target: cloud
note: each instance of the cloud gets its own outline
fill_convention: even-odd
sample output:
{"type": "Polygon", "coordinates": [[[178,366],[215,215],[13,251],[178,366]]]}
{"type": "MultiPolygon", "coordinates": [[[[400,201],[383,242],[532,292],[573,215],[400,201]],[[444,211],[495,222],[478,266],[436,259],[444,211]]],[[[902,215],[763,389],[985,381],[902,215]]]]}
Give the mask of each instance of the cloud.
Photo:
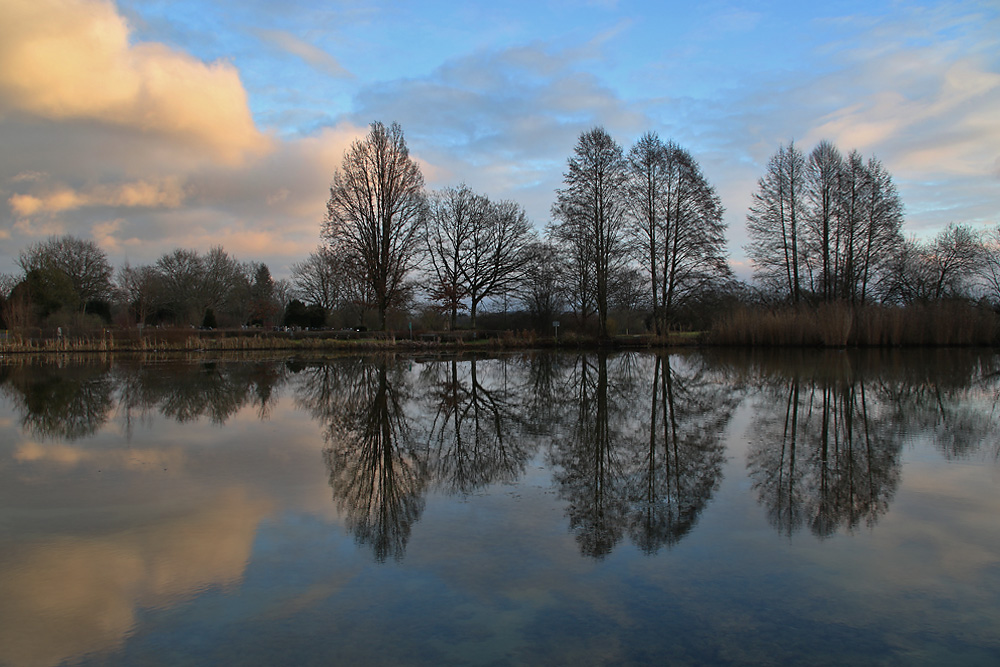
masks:
{"type": "Polygon", "coordinates": [[[81,119],[125,127],[141,133],[160,133],[202,150],[213,159],[231,165],[269,150],[271,140],[256,129],[248,107],[246,94],[235,67],[223,62],[207,64],[159,43],[129,44],[129,26],[110,1],[94,0],[10,0],[0,14],[0,111],[55,121],[81,119]]]}
{"type": "Polygon", "coordinates": [[[541,42],[493,51],[483,51],[450,60],[425,76],[378,83],[361,91],[356,98],[356,111],[350,116],[356,122],[375,118],[398,121],[403,126],[411,149],[421,159],[428,187],[437,188],[462,182],[492,197],[513,199],[521,203],[539,227],[548,220],[554,189],[559,187],[566,162],[581,132],[602,124],[620,141],[630,141],[650,126],[650,119],[640,110],[621,99],[612,88],[587,71],[586,63],[597,57],[606,40],[598,39],[587,42],[587,48],[557,48],[541,42]]]}
{"type": "Polygon", "coordinates": [[[148,517],[142,526],[121,533],[88,538],[58,537],[44,543],[18,545],[0,567],[0,662],[15,664],[58,664],[86,653],[110,651],[120,646],[132,629],[140,607],[162,605],[198,593],[206,587],[238,584],[251,554],[258,523],[272,510],[269,504],[242,489],[226,489],[187,512],[169,517],[148,517]]]}
{"type": "Polygon", "coordinates": [[[60,188],[41,195],[27,194],[16,194],[11,196],[8,201],[14,213],[22,218],[44,213],[58,213],[86,207],[102,206],[131,208],[138,207],[167,208],[178,208],[184,200],[183,188],[177,178],[169,178],[157,183],[145,181],[139,181],[109,186],[100,186],[84,191],[77,191],[70,188],[60,188]]]}
{"type": "Polygon", "coordinates": [[[262,29],[255,32],[264,40],[287,52],[300,58],[309,65],[330,76],[340,78],[354,78],[352,74],[347,70],[331,55],[325,51],[305,41],[286,31],[278,30],[266,30],[262,29]]]}

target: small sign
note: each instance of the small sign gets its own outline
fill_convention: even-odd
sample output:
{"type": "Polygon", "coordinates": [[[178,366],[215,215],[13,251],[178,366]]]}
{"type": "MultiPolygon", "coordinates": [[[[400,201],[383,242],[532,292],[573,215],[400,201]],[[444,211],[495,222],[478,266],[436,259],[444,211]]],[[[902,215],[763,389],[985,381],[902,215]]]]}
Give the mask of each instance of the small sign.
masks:
{"type": "Polygon", "coordinates": [[[553,324],[554,327],[557,328],[560,326],[560,322],[558,321],[554,321],[553,324]]]}

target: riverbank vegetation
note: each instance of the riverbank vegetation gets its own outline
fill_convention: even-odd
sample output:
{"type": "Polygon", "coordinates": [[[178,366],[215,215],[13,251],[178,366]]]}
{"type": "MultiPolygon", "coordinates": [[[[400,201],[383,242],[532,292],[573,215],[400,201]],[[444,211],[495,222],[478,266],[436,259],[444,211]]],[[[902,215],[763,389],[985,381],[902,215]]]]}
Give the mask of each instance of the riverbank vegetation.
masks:
{"type": "Polygon", "coordinates": [[[848,153],[823,140],[807,155],[793,143],[779,148],[767,164],[747,215],[748,256],[755,270],[752,284],[736,280],[728,259],[722,201],[691,153],[648,132],[626,152],[602,127],[582,133],[567,164],[563,187],[555,193],[550,224],[537,230],[517,201],[493,199],[462,184],[427,193],[418,164],[410,157],[400,126],[373,123],[369,135],[355,143],[334,175],[319,247],[277,281],[265,263],[238,260],[219,245],[204,252],[179,248],[166,252],[152,264],[113,267],[98,244],[71,236],[52,237],[21,252],[19,274],[0,277],[0,351],[51,349],[267,349],[305,347],[369,348],[439,345],[545,346],[554,344],[640,346],[675,344],[846,346],[909,345],[976,345],[1000,343],[1000,228],[954,222],[926,241],[903,237],[904,209],[889,173],[877,158],[848,153]]]}

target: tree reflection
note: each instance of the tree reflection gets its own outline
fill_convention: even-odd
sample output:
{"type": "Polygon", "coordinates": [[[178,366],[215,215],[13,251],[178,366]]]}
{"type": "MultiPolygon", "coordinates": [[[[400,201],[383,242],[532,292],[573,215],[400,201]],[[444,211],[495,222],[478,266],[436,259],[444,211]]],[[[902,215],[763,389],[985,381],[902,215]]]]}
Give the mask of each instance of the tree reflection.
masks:
{"type": "Polygon", "coordinates": [[[21,416],[22,429],[38,438],[75,440],[93,435],[108,419],[114,404],[114,383],[109,373],[110,364],[47,364],[17,365],[5,369],[5,382],[0,385],[0,391],[10,399],[21,416]]]}
{"type": "Polygon", "coordinates": [[[722,435],[739,400],[738,394],[709,374],[704,367],[680,365],[668,355],[657,355],[654,360],[650,394],[648,436],[641,447],[636,447],[636,455],[629,481],[629,530],[632,541],[647,553],[654,553],[664,545],[672,546],[691,530],[699,515],[721,482],[725,448],[722,435]]]}
{"type": "MultiPolygon", "coordinates": [[[[403,556],[412,526],[419,518],[424,506],[423,494],[428,484],[426,454],[417,447],[404,409],[406,384],[397,377],[390,378],[388,359],[380,359],[373,363],[349,363],[319,370],[312,378],[318,382],[306,382],[305,400],[324,413],[327,420],[326,436],[327,446],[323,453],[336,506],[346,517],[346,523],[358,542],[370,546],[379,563],[390,557],[399,560],[403,556]],[[318,397],[325,401],[321,404],[315,402],[318,397]],[[336,385],[329,383],[336,376],[336,385]]],[[[398,367],[393,367],[393,375],[399,374],[398,367]]]]}
{"type": "Polygon", "coordinates": [[[557,437],[552,456],[553,462],[559,469],[554,476],[562,495],[569,503],[567,511],[571,527],[583,554],[602,558],[611,552],[623,535],[626,513],[625,484],[625,452],[618,439],[621,434],[612,418],[622,416],[614,392],[609,402],[608,356],[602,353],[593,356],[581,355],[577,359],[564,383],[566,395],[573,397],[572,418],[563,437],[557,437]]]}
{"type": "Polygon", "coordinates": [[[748,466],[758,498],[767,507],[770,523],[781,532],[790,535],[805,525],[818,537],[828,537],[840,528],[855,529],[863,522],[870,527],[885,513],[899,483],[902,436],[897,422],[875,397],[871,382],[862,377],[843,353],[832,353],[805,366],[788,369],[787,375],[766,382],[751,430],[748,466]]]}
{"type": "Polygon", "coordinates": [[[21,416],[22,429],[36,437],[71,441],[92,436],[117,413],[127,434],[131,434],[134,424],[157,412],[178,422],[189,422],[205,417],[221,425],[247,405],[255,405],[258,419],[267,419],[277,398],[277,390],[286,382],[287,372],[283,365],[276,362],[240,362],[162,363],[148,364],[133,362],[60,361],[56,363],[21,364],[2,367],[0,393],[8,397],[21,416]]]}
{"type": "Polygon", "coordinates": [[[625,535],[642,551],[653,554],[663,546],[676,544],[690,530],[721,481],[724,447],[722,435],[740,397],[715,378],[703,365],[683,363],[665,355],[580,356],[564,380],[565,395],[573,397],[564,412],[574,417],[559,428],[551,459],[559,469],[555,476],[561,495],[568,500],[570,525],[584,554],[599,558],[608,554],[625,535]]]}
{"type": "Polygon", "coordinates": [[[137,415],[143,416],[154,410],[180,423],[190,422],[207,417],[212,423],[223,424],[247,405],[255,405],[258,418],[264,420],[268,418],[277,395],[275,391],[287,381],[287,371],[282,364],[271,361],[220,362],[208,361],[195,364],[149,364],[119,367],[118,372],[120,391],[119,408],[128,429],[137,415]]]}
{"type": "Polygon", "coordinates": [[[460,360],[456,357],[449,361],[430,364],[424,381],[430,388],[426,398],[432,419],[428,429],[428,439],[434,459],[434,477],[451,491],[467,494],[495,482],[510,483],[516,481],[522,473],[531,450],[524,438],[517,437],[517,428],[521,423],[521,405],[517,397],[519,393],[511,386],[508,375],[511,366],[509,359],[460,360]]]}
{"type": "Polygon", "coordinates": [[[881,380],[876,386],[880,398],[910,436],[927,432],[945,459],[964,459],[974,455],[988,445],[994,445],[994,455],[1000,451],[996,446],[1000,429],[1000,356],[987,352],[957,349],[922,350],[913,362],[901,366],[892,377],[881,380]]]}

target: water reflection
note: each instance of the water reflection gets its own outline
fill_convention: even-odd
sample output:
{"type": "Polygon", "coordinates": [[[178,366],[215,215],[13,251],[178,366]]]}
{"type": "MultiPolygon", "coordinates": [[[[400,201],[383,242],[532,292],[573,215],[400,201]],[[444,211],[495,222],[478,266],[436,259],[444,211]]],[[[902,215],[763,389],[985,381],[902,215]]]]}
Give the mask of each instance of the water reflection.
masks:
{"type": "Polygon", "coordinates": [[[401,366],[393,365],[390,371],[387,358],[380,358],[371,363],[350,362],[337,365],[335,371],[329,367],[311,377],[319,382],[319,387],[306,385],[307,396],[325,396],[330,400],[321,407],[326,410],[326,447],[323,453],[336,506],[344,514],[347,524],[359,543],[369,545],[380,562],[389,557],[399,560],[403,556],[412,526],[419,518],[424,506],[424,494],[429,478],[425,447],[418,445],[403,409],[408,400],[409,385],[402,376],[401,366]],[[331,381],[335,381],[337,389],[331,392],[331,381]]]}
{"type": "MultiPolygon", "coordinates": [[[[347,356],[332,359],[69,364],[9,364],[0,366],[0,392],[12,405],[23,431],[39,439],[72,441],[91,436],[116,420],[126,434],[155,414],[183,424],[201,420],[223,425],[249,405],[258,419],[268,420],[285,389],[321,426],[326,444],[321,447],[333,504],[358,542],[369,547],[378,561],[401,559],[431,491],[470,496],[494,484],[517,484],[532,459],[541,453],[551,468],[553,488],[564,502],[567,523],[583,554],[601,559],[626,539],[648,555],[673,546],[691,532],[722,480],[727,427],[740,401],[748,398],[755,405],[748,438],[747,467],[752,489],[776,530],[788,535],[805,528],[820,537],[875,524],[886,513],[900,483],[900,453],[906,438],[930,437],[946,459],[968,457],[987,448],[996,457],[1000,364],[995,354],[948,350],[902,354],[889,352],[734,354],[526,354],[487,358],[475,355],[419,358],[347,356]]],[[[22,462],[44,459],[38,443],[24,443],[17,454],[22,462]]],[[[73,452],[47,452],[70,461],[73,452]]]]}
{"type": "Polygon", "coordinates": [[[346,654],[356,662],[557,661],[564,645],[614,662],[713,662],[725,655],[750,662],[774,655],[786,662],[807,662],[814,655],[845,663],[938,654],[965,663],[996,654],[995,463],[998,450],[998,355],[954,350],[931,352],[608,354],[587,353],[300,359],[70,363],[0,362],[0,664],[219,663],[243,649],[263,662],[308,662],[346,654]],[[823,539],[867,526],[878,532],[844,541],[823,539]],[[787,638],[792,624],[808,642],[787,638]],[[398,568],[372,564],[406,559],[398,568]],[[798,535],[793,547],[778,535],[798,535]]]}
{"type": "Polygon", "coordinates": [[[581,355],[565,377],[566,414],[573,416],[553,445],[552,461],[559,469],[554,475],[562,496],[567,499],[570,525],[584,554],[599,558],[606,556],[625,535],[646,554],[677,543],[692,527],[721,480],[724,453],[723,432],[740,398],[699,362],[665,355],[609,355],[581,355]]]}
{"type": "Polygon", "coordinates": [[[827,537],[841,529],[854,530],[862,524],[871,528],[886,513],[901,479],[901,449],[905,440],[928,435],[947,458],[967,456],[981,449],[998,432],[995,414],[997,390],[996,356],[945,350],[926,352],[918,364],[912,354],[905,364],[891,363],[899,358],[880,359],[885,352],[831,352],[758,356],[741,362],[756,384],[756,410],[749,434],[748,467],[753,486],[774,527],[788,536],[805,526],[818,537],[827,537]]]}
{"type": "Polygon", "coordinates": [[[521,377],[515,362],[510,359],[481,360],[474,358],[461,362],[456,358],[428,364],[419,381],[425,396],[423,403],[426,415],[432,415],[427,431],[430,458],[434,466],[434,478],[450,492],[467,494],[494,483],[513,483],[519,479],[533,450],[529,439],[520,435],[526,425],[521,377]]]}
{"type": "Polygon", "coordinates": [[[21,414],[21,427],[27,432],[40,439],[62,439],[72,441],[92,435],[106,422],[114,404],[113,394],[116,386],[109,363],[59,366],[54,364],[34,365],[15,365],[3,367],[0,376],[0,392],[13,403],[15,410],[21,414]]]}
{"type": "Polygon", "coordinates": [[[647,553],[654,552],[664,545],[674,545],[689,532],[721,480],[725,446],[722,436],[741,395],[724,384],[701,364],[685,363],[665,355],[655,357],[651,383],[652,387],[649,412],[648,444],[639,449],[638,463],[632,475],[630,530],[632,540],[647,553]]]}
{"type": "Polygon", "coordinates": [[[155,412],[181,423],[190,422],[206,417],[216,424],[224,424],[248,404],[256,406],[259,419],[267,419],[276,397],[276,392],[285,382],[288,374],[284,364],[276,361],[254,361],[232,362],[204,361],[199,363],[163,362],[154,363],[91,361],[82,357],[78,363],[23,363],[0,366],[0,394],[8,399],[20,415],[20,422],[24,431],[40,439],[73,441],[93,435],[117,414],[128,434],[135,423],[155,412]]]}

